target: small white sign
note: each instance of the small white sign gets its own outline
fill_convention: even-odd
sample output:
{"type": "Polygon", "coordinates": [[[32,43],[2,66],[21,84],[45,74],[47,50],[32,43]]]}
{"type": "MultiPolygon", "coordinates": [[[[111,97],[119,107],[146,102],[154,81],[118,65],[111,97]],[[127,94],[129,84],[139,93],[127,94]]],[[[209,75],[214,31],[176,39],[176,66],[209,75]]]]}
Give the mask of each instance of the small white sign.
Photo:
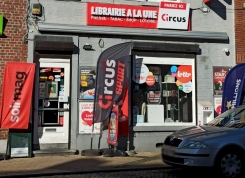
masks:
{"type": "Polygon", "coordinates": [[[68,102],[68,96],[59,96],[59,102],[68,102]]]}
{"type": "Polygon", "coordinates": [[[192,92],[192,82],[191,81],[187,83],[183,83],[182,85],[183,87],[183,91],[184,93],[188,93],[192,92]]]}
{"type": "Polygon", "coordinates": [[[166,2],[160,2],[159,9],[158,17],[158,21],[157,28],[166,29],[175,29],[186,30],[188,29],[189,17],[190,4],[188,3],[167,2],[166,2]]]}
{"type": "Polygon", "coordinates": [[[11,157],[28,157],[28,147],[23,147],[25,148],[11,148],[11,157]]]}

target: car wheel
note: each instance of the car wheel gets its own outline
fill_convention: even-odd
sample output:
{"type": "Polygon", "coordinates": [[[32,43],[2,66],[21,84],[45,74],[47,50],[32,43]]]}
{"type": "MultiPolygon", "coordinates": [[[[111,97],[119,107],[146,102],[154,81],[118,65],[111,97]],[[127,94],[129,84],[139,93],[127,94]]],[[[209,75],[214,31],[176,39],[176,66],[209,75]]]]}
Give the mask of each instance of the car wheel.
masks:
{"type": "Polygon", "coordinates": [[[243,157],[241,153],[237,150],[238,151],[225,151],[219,155],[216,161],[216,166],[218,169],[218,173],[222,175],[223,177],[232,178],[236,178],[241,177],[244,171],[243,169],[245,166],[245,162],[243,157]]]}

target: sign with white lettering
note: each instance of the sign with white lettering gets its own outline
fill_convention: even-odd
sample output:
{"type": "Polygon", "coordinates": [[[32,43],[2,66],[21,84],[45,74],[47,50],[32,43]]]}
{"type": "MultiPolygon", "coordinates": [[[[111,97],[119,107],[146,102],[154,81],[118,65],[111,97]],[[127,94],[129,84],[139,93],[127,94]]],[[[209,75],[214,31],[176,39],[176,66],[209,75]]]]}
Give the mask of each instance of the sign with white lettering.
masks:
{"type": "Polygon", "coordinates": [[[175,29],[186,30],[188,29],[189,15],[190,5],[189,3],[185,3],[167,2],[160,2],[158,17],[158,21],[157,28],[166,29],[175,29]]]}
{"type": "Polygon", "coordinates": [[[157,18],[158,8],[156,7],[136,6],[113,4],[92,3],[88,2],[87,5],[87,25],[108,26],[134,27],[135,28],[156,28],[157,22],[157,18]]]}

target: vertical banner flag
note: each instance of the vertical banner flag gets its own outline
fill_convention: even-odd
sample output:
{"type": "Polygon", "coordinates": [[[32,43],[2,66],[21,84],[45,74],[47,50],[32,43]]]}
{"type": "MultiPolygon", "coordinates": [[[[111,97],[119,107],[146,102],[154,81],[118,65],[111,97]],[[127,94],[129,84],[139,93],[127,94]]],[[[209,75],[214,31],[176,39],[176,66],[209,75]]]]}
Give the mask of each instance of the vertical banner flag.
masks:
{"type": "Polygon", "coordinates": [[[130,64],[130,60],[131,56],[130,55],[132,42],[127,42],[126,43],[122,43],[111,47],[102,52],[98,59],[97,64],[97,72],[95,92],[94,105],[94,110],[93,121],[94,123],[98,122],[102,122],[108,119],[112,109],[113,104],[117,104],[121,105],[122,100],[125,96],[128,83],[128,75],[130,64]]]}
{"type": "Polygon", "coordinates": [[[240,105],[242,90],[244,82],[245,72],[245,63],[243,63],[235,66],[230,70],[226,76],[224,83],[223,89],[222,100],[222,113],[231,108],[233,108],[240,105]]]}
{"type": "Polygon", "coordinates": [[[2,90],[2,108],[1,113],[0,128],[19,129],[28,129],[29,122],[30,112],[32,97],[34,79],[35,71],[35,63],[28,63],[8,62],[4,71],[4,78],[2,90]]]}

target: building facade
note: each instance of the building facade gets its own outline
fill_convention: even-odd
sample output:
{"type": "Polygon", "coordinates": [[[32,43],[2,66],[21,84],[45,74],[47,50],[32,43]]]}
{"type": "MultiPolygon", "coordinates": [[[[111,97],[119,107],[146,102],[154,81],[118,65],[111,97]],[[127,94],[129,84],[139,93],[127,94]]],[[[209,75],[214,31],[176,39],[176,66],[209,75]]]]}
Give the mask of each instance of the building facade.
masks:
{"type": "Polygon", "coordinates": [[[234,17],[235,22],[235,34],[236,54],[236,62],[237,64],[245,62],[244,51],[245,44],[244,43],[245,37],[243,31],[244,27],[245,27],[243,22],[244,20],[244,5],[245,1],[243,0],[237,0],[239,1],[234,1],[234,8],[236,9],[234,17]]]}
{"type": "MultiPolygon", "coordinates": [[[[23,0],[18,1],[14,1],[2,0],[0,3],[0,14],[1,22],[0,29],[1,27],[0,34],[0,60],[1,58],[0,65],[0,97],[2,97],[2,87],[4,72],[4,68],[7,62],[27,62],[27,43],[26,38],[27,36],[26,21],[27,1],[23,0]]],[[[6,141],[8,138],[8,129],[0,129],[0,152],[5,152],[6,146],[6,141]]]]}
{"type": "MultiPolygon", "coordinates": [[[[131,43],[128,79],[128,91],[127,96],[123,103],[123,117],[119,118],[118,129],[119,138],[116,144],[121,150],[150,151],[156,150],[159,144],[163,142],[167,135],[176,130],[205,123],[214,117],[214,98],[221,98],[221,93],[214,93],[214,69],[220,67],[221,72],[235,65],[236,48],[235,44],[234,11],[228,14],[228,10],[234,9],[234,5],[226,2],[211,1],[207,3],[192,0],[175,3],[170,2],[161,4],[155,1],[99,1],[94,2],[84,1],[59,1],[39,0],[39,7],[42,12],[41,15],[32,15],[33,23],[29,26],[28,43],[28,62],[37,63],[33,104],[34,110],[32,118],[33,144],[35,150],[54,149],[82,150],[90,148],[92,127],[94,92],[97,72],[97,60],[102,53],[120,44],[131,43]],[[197,120],[197,116],[202,116],[203,120],[197,120]]],[[[107,122],[94,124],[92,148],[107,148],[110,135],[114,133],[107,128],[107,122]]],[[[113,85],[111,80],[107,80],[107,86],[113,85]]],[[[30,7],[38,2],[31,0],[30,7]]]]}

